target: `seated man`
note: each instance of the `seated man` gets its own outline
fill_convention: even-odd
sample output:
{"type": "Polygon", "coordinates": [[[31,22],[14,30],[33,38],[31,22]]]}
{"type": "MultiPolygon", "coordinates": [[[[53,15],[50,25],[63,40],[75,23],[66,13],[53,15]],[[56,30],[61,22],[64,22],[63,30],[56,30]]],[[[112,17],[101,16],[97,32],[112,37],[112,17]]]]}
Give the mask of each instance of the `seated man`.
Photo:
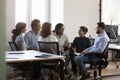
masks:
{"type": "Polygon", "coordinates": [[[88,31],[87,27],[83,26],[80,26],[80,29],[78,33],[79,33],[79,37],[75,37],[75,38],[71,46],[69,54],[71,58],[71,61],[73,73],[75,75],[77,75],[77,71],[76,64],[74,62],[74,58],[75,54],[72,54],[75,52],[80,53],[85,49],[89,47],[90,47],[90,42],[89,38],[88,38],[85,36],[88,31]]]}
{"type": "MultiPolygon", "coordinates": [[[[27,50],[39,50],[38,42],[39,34],[41,26],[40,20],[36,19],[34,19],[31,23],[31,29],[33,30],[28,31],[25,35],[24,37],[27,48],[27,50]]],[[[32,63],[33,67],[33,73],[34,71],[33,76],[33,80],[36,79],[34,80],[39,79],[40,66],[37,62],[33,62],[35,63],[32,63]]]]}
{"type": "Polygon", "coordinates": [[[80,80],[87,80],[85,79],[90,77],[90,76],[87,71],[85,67],[85,64],[83,63],[91,61],[92,58],[92,61],[98,61],[101,59],[95,55],[88,56],[84,54],[92,54],[92,52],[99,52],[99,53],[103,52],[107,45],[110,40],[109,39],[105,31],[105,24],[102,22],[98,22],[97,25],[96,29],[96,33],[98,34],[97,38],[95,40],[94,45],[88,48],[81,52],[81,56],[75,56],[74,59],[76,64],[81,72],[82,76],[80,80]]]}
{"type": "Polygon", "coordinates": [[[41,26],[40,20],[36,19],[34,19],[31,23],[31,29],[33,30],[28,31],[25,35],[24,37],[27,48],[27,50],[39,50],[38,47],[39,49],[38,42],[39,34],[41,26]]]}

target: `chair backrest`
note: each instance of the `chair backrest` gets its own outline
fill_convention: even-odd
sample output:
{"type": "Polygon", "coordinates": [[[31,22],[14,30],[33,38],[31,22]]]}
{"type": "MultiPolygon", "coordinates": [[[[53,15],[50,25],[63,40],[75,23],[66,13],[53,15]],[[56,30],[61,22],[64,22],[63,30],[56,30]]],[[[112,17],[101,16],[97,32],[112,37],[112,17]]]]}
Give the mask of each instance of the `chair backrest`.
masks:
{"type": "Polygon", "coordinates": [[[105,58],[108,58],[108,47],[110,42],[109,41],[107,45],[106,46],[106,47],[103,52],[105,58]]]}
{"type": "Polygon", "coordinates": [[[38,41],[39,49],[41,52],[47,52],[48,53],[60,55],[59,51],[59,47],[58,42],[46,42],[38,41]]]}
{"type": "Polygon", "coordinates": [[[95,39],[92,38],[88,40],[90,40],[90,45],[92,46],[94,43],[95,39]]]}
{"type": "Polygon", "coordinates": [[[8,42],[10,46],[12,51],[18,51],[19,50],[15,42],[8,42]]]}

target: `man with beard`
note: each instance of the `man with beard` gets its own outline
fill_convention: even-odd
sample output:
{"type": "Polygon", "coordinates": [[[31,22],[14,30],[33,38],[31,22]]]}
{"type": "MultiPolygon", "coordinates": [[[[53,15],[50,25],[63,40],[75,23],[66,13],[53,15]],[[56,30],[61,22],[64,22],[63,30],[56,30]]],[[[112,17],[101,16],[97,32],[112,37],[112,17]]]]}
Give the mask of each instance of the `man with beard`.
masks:
{"type": "Polygon", "coordinates": [[[85,54],[92,54],[92,52],[102,53],[106,47],[109,41],[110,41],[105,31],[105,24],[103,22],[99,22],[97,23],[96,32],[98,35],[95,40],[94,45],[82,51],[79,56],[75,56],[74,59],[75,62],[78,67],[78,68],[80,71],[82,75],[81,79],[79,80],[85,80],[90,77],[90,75],[87,71],[85,67],[85,64],[83,63],[91,61],[92,58],[92,61],[100,61],[100,58],[98,56],[94,55],[91,55],[89,56],[85,54]]]}

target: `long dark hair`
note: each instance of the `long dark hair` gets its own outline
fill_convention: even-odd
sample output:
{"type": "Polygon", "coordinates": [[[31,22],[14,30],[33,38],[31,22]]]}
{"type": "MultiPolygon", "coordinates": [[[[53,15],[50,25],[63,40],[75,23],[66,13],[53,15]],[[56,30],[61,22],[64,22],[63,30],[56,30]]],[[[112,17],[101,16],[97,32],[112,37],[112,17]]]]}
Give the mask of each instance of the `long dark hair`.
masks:
{"type": "Polygon", "coordinates": [[[12,30],[13,36],[12,37],[12,41],[15,42],[16,37],[21,34],[22,30],[26,27],[26,23],[22,22],[18,22],[15,27],[16,27],[16,28],[12,30]]]}
{"type": "Polygon", "coordinates": [[[46,22],[44,23],[43,23],[40,35],[44,38],[49,37],[47,36],[51,35],[51,23],[47,22],[46,22]]]}
{"type": "Polygon", "coordinates": [[[59,29],[63,27],[65,25],[61,23],[58,23],[55,27],[54,31],[52,32],[55,32],[58,36],[59,32],[58,34],[59,29]]]}

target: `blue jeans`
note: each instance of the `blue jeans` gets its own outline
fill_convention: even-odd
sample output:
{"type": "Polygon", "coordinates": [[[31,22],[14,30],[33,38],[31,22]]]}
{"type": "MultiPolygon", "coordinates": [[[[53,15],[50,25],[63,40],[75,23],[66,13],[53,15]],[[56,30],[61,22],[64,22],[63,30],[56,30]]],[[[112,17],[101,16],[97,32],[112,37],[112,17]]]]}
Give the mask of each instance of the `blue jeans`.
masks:
{"type": "Polygon", "coordinates": [[[82,56],[75,56],[74,59],[75,62],[78,67],[78,68],[81,72],[82,76],[87,76],[88,74],[87,69],[85,67],[85,62],[90,62],[91,60],[94,61],[100,61],[100,58],[94,55],[89,56],[85,55],[80,55],[82,56]]]}

